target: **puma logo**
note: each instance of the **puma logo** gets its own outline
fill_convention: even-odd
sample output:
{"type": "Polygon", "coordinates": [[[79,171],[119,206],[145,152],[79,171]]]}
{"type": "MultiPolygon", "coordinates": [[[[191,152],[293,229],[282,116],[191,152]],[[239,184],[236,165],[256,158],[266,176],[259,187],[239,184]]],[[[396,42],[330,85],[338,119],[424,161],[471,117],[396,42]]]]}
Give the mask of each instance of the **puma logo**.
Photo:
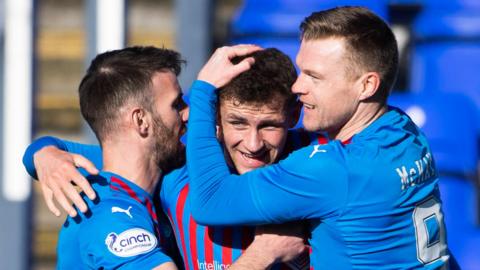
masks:
{"type": "Polygon", "coordinates": [[[311,158],[317,153],[322,153],[327,152],[327,151],[323,149],[319,149],[319,147],[322,145],[314,145],[314,149],[310,155],[309,158],[311,158]]]}
{"type": "Polygon", "coordinates": [[[133,206],[129,206],[128,209],[123,209],[119,207],[114,206],[114,207],[111,208],[112,213],[118,212],[120,213],[124,213],[130,217],[131,218],[133,218],[130,212],[130,210],[132,207],[133,206]]]}

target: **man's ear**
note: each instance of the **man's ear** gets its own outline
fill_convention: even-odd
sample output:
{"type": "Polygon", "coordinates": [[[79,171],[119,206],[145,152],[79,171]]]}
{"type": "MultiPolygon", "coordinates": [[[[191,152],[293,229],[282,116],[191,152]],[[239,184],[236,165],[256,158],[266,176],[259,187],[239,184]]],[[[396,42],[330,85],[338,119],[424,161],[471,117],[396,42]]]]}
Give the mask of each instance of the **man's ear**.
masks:
{"type": "Polygon", "coordinates": [[[131,112],[131,120],[135,129],[138,133],[140,136],[145,137],[148,135],[152,127],[151,126],[151,119],[150,114],[143,109],[141,108],[134,108],[131,112]]]}
{"type": "Polygon", "coordinates": [[[217,105],[216,118],[216,136],[218,140],[222,141],[223,139],[223,132],[221,126],[221,120],[222,122],[220,111],[220,104],[217,105]]]}
{"type": "Polygon", "coordinates": [[[359,100],[363,101],[368,99],[375,95],[378,90],[380,86],[380,75],[376,72],[368,72],[363,75],[360,79],[360,83],[361,91],[359,96],[359,100]]]}
{"type": "Polygon", "coordinates": [[[223,132],[220,124],[219,122],[216,126],[216,135],[217,139],[221,142],[223,142],[223,132]]]}
{"type": "Polygon", "coordinates": [[[299,120],[301,112],[302,104],[297,100],[290,110],[289,111],[287,116],[286,114],[286,116],[288,120],[288,127],[291,128],[295,127],[299,120]]]}

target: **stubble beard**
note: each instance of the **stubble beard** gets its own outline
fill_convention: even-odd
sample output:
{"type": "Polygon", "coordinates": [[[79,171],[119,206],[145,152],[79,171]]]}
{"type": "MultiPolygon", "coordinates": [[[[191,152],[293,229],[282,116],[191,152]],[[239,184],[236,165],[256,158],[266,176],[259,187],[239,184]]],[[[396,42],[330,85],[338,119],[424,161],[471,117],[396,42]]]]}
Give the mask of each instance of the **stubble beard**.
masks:
{"type": "Polygon", "coordinates": [[[179,141],[179,136],[172,130],[166,127],[160,117],[155,117],[154,121],[155,143],[154,147],[154,151],[155,160],[158,165],[164,174],[182,166],[185,164],[185,148],[183,144],[179,141]]]}

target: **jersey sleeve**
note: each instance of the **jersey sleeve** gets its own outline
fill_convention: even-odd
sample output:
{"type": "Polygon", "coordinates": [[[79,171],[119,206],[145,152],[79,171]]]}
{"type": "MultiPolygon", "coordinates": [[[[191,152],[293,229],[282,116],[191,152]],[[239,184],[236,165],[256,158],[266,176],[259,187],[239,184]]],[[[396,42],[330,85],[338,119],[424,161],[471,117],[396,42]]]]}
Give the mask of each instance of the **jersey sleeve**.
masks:
{"type": "Polygon", "coordinates": [[[79,238],[82,262],[87,265],[89,269],[151,269],[164,263],[172,261],[160,245],[161,240],[157,234],[153,223],[147,211],[143,209],[137,204],[119,200],[108,200],[102,202],[89,219],[81,228],[79,238]]]}
{"type": "Polygon", "coordinates": [[[244,224],[253,225],[267,223],[280,223],[292,220],[311,218],[322,218],[338,214],[340,208],[346,200],[347,192],[347,173],[341,155],[334,155],[335,149],[339,145],[329,144],[321,147],[318,145],[305,147],[294,152],[280,163],[251,171],[242,175],[234,175],[230,173],[224,158],[222,149],[215,136],[215,127],[216,89],[211,85],[201,81],[196,81],[192,87],[187,152],[187,165],[190,178],[190,197],[193,216],[200,224],[215,225],[225,225],[244,224]]]}
{"type": "MultiPolygon", "coordinates": [[[[34,154],[38,151],[44,147],[49,146],[54,146],[62,150],[72,153],[78,154],[83,156],[88,159],[98,168],[102,168],[103,166],[102,153],[101,148],[97,145],[88,145],[64,140],[51,136],[45,136],[37,139],[32,142],[27,148],[25,152],[22,160],[25,168],[28,173],[32,178],[37,179],[37,175],[33,159],[34,154]]],[[[86,171],[80,168],[80,172],[84,175],[88,175],[86,171]]]]}

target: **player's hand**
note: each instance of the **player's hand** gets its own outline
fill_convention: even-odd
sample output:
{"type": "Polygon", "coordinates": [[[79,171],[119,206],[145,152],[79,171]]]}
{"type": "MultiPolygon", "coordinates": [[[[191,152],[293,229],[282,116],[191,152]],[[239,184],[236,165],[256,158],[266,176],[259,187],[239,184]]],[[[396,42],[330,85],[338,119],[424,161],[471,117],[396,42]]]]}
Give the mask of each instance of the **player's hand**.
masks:
{"type": "Polygon", "coordinates": [[[223,87],[225,85],[241,73],[249,69],[254,63],[254,58],[250,57],[244,59],[237,64],[232,64],[231,59],[238,56],[243,56],[262,49],[259,46],[242,44],[244,45],[228,46],[218,48],[203,67],[198,76],[198,80],[205,81],[213,85],[217,88],[223,87]]]}
{"type": "Polygon", "coordinates": [[[89,199],[94,200],[96,195],[89,183],[80,173],[76,167],[81,167],[91,174],[98,174],[98,171],[92,163],[82,156],[70,153],[60,150],[53,146],[48,146],[41,149],[34,154],[34,163],[38,178],[41,185],[43,196],[49,210],[56,216],[60,216],[61,213],[55,204],[53,198],[57,201],[64,210],[73,218],[77,213],[71,202],[81,211],[85,212],[89,209],[74,186],[73,183],[86,193],[89,199]]]}
{"type": "Polygon", "coordinates": [[[293,223],[287,223],[289,224],[275,225],[270,225],[260,226],[256,228],[256,234],[254,240],[249,248],[253,246],[258,248],[257,252],[266,258],[269,258],[275,262],[286,262],[290,261],[306,251],[308,247],[305,243],[305,236],[303,226],[299,226],[299,224],[293,223]]]}

